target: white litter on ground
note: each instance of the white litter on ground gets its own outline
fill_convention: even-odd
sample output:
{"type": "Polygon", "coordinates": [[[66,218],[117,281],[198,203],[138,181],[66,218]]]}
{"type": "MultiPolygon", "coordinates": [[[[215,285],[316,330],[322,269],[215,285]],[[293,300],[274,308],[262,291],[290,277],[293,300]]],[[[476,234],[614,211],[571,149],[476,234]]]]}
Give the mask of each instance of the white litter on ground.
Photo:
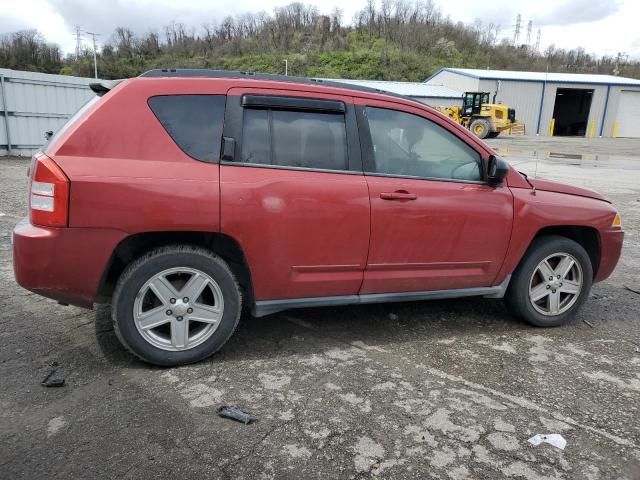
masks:
{"type": "Polygon", "coordinates": [[[544,442],[549,444],[562,450],[564,450],[567,442],[560,434],[537,434],[532,437],[528,439],[528,442],[535,446],[537,446],[544,442]]]}

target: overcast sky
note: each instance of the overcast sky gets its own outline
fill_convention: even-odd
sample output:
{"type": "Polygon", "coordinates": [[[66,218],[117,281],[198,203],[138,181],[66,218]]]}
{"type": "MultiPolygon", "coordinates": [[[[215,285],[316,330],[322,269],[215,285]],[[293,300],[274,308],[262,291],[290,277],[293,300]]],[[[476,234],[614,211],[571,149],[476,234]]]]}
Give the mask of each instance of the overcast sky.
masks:
{"type": "MultiPolygon", "coordinates": [[[[107,41],[116,26],[126,26],[140,34],[152,29],[161,30],[162,26],[174,21],[198,28],[202,25],[230,14],[264,10],[269,12],[276,6],[288,4],[290,0],[166,0],[0,0],[0,34],[27,28],[35,28],[42,32],[48,41],[59,44],[66,53],[75,49],[74,26],[79,23],[84,30],[101,34],[99,41],[107,41]]],[[[435,0],[442,12],[455,20],[471,23],[478,19],[485,23],[492,22],[499,25],[501,37],[512,37],[516,15],[522,14],[522,27],[521,40],[526,39],[526,27],[529,20],[533,21],[532,44],[538,28],[542,29],[541,48],[553,43],[558,47],[569,49],[581,46],[590,52],[600,55],[613,55],[622,52],[640,60],[640,1],[636,0],[456,0],[435,0]]],[[[344,22],[349,24],[355,12],[364,6],[365,0],[311,0],[307,2],[316,5],[322,13],[330,13],[335,6],[342,8],[344,22]]]]}

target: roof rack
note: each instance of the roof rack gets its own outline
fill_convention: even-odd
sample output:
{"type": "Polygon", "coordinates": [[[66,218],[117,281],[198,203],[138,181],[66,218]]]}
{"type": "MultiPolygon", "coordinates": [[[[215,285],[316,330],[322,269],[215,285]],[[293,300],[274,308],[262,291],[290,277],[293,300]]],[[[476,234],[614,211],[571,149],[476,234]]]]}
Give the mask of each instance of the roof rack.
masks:
{"type": "Polygon", "coordinates": [[[139,77],[176,77],[187,78],[191,77],[202,78],[236,78],[294,83],[298,84],[323,86],[339,88],[350,90],[382,94],[406,100],[414,100],[405,96],[380,89],[345,83],[333,80],[327,80],[319,78],[300,77],[272,74],[251,72],[205,69],[154,69],[142,73],[139,77]]]}

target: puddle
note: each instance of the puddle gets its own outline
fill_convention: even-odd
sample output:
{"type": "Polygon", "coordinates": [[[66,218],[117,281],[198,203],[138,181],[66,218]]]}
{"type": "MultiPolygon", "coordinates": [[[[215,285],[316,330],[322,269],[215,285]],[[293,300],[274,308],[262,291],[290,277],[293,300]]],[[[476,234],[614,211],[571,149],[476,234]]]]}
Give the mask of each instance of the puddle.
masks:
{"type": "MultiPolygon", "coordinates": [[[[578,154],[560,153],[556,152],[548,152],[546,157],[552,158],[571,159],[578,160],[582,160],[584,155],[578,154]]],[[[598,156],[596,154],[595,158],[596,160],[598,156]]]]}

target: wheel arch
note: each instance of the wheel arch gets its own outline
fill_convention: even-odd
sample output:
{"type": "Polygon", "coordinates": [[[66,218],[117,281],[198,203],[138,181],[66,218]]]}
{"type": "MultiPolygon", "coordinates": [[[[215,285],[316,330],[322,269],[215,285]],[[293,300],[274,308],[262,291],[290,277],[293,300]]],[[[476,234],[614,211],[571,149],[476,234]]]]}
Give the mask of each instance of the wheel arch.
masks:
{"type": "Polygon", "coordinates": [[[588,255],[592,265],[594,279],[596,275],[600,264],[601,254],[601,242],[599,233],[596,228],[587,226],[565,225],[558,225],[556,226],[548,226],[542,228],[535,234],[520,261],[524,258],[531,245],[536,239],[546,236],[560,236],[568,238],[579,244],[584,248],[588,255]]]}
{"type": "Polygon", "coordinates": [[[252,284],[251,273],[248,262],[238,241],[232,237],[218,232],[194,231],[157,231],[133,234],[123,239],[116,247],[112,253],[101,278],[96,297],[98,303],[108,301],[113,294],[117,281],[128,265],[142,255],[151,250],[172,245],[189,245],[207,248],[225,260],[237,279],[243,292],[243,297],[248,301],[244,304],[253,310],[255,304],[252,284]]]}

